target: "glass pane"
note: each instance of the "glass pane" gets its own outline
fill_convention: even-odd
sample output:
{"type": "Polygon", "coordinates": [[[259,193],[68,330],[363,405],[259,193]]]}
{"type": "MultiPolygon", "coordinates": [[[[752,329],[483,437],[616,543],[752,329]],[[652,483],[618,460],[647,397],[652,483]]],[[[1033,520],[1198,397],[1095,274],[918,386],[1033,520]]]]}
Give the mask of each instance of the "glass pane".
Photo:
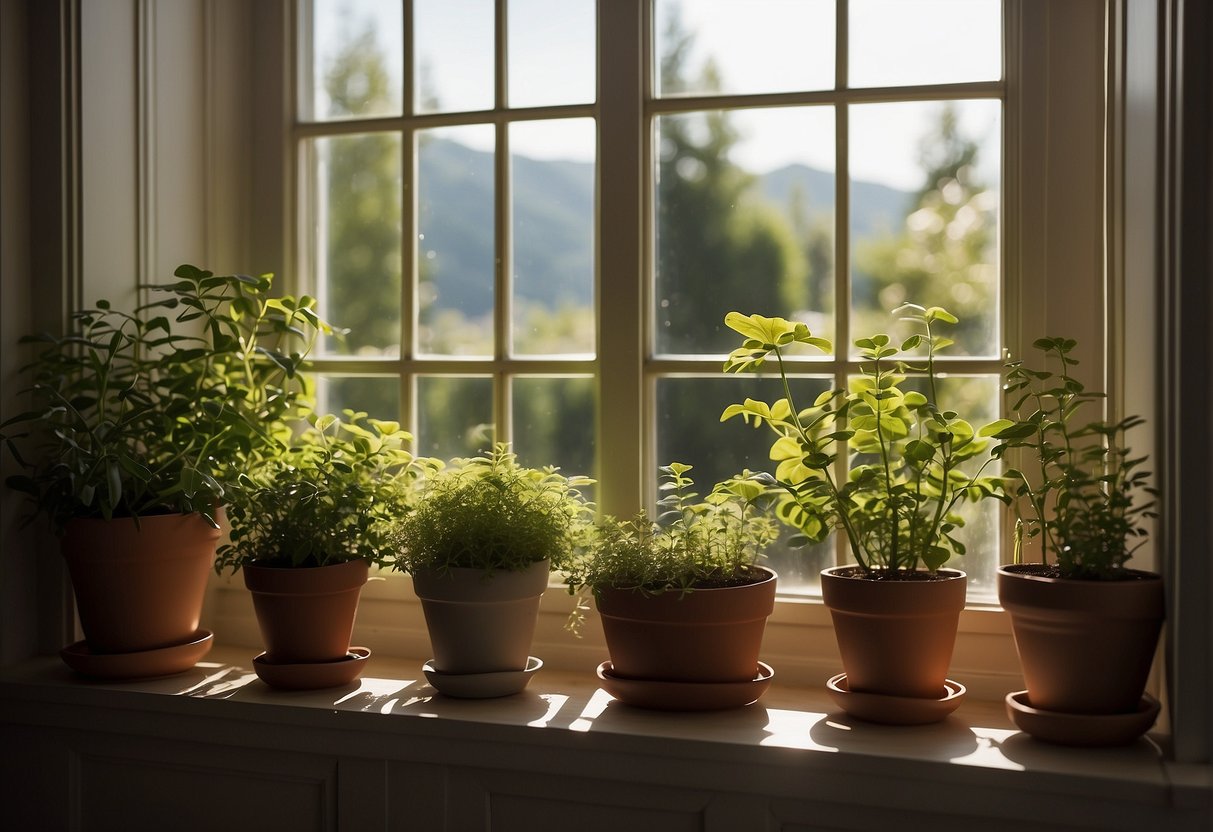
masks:
{"type": "Polygon", "coordinates": [[[487,376],[419,376],[416,381],[417,415],[417,454],[446,459],[471,455],[491,449],[494,439],[493,412],[493,379],[487,376]]]}
{"type": "Polygon", "coordinates": [[[849,84],[853,87],[899,86],[996,80],[1002,77],[1001,0],[922,0],[912,3],[901,0],[850,0],[849,19],[849,84]]]}
{"type": "Polygon", "coordinates": [[[414,0],[414,39],[416,54],[415,110],[419,113],[472,111],[492,109],[494,101],[495,12],[493,0],[414,0]]]}
{"type": "MultiPolygon", "coordinates": [[[[990,498],[977,503],[964,502],[957,508],[966,524],[953,535],[966,546],[966,555],[949,558],[947,566],[965,571],[968,575],[968,603],[996,603],[996,574],[999,556],[1000,526],[1002,503],[990,498]]],[[[998,418],[1001,380],[999,375],[943,375],[938,378],[938,406],[943,410],[954,410],[973,425],[975,430],[998,418]]],[[[904,391],[915,390],[929,396],[928,386],[923,378],[910,378],[901,386],[904,391]]],[[[964,462],[962,470],[974,476],[980,469],[984,460],[980,457],[964,462]]],[[[984,468],[984,474],[996,474],[999,469],[995,461],[984,468]]]]}
{"type": "Polygon", "coordinates": [[[595,101],[596,34],[596,8],[594,0],[510,0],[508,8],[509,100],[510,107],[527,107],[587,103],[595,101]]]}
{"type": "Polygon", "coordinates": [[[593,354],[595,347],[594,284],[594,193],[596,136],[593,118],[511,123],[510,127],[513,243],[513,352],[526,355],[593,354]]]}
{"type": "MultiPolygon", "coordinates": [[[[712,377],[664,377],[657,380],[657,459],[660,466],[675,461],[695,466],[690,474],[700,495],[708,493],[714,484],[746,469],[774,473],[775,466],[768,456],[774,436],[767,428],[758,429],[745,425],[738,417],[719,425],[718,416],[729,404],[741,402],[748,397],[770,402],[784,396],[778,377],[739,376],[730,378],[712,377]]],[[[820,570],[834,565],[832,542],[828,540],[816,546],[793,550],[781,542],[770,549],[767,563],[780,575],[779,592],[817,592],[820,570]]],[[[828,378],[793,378],[790,382],[795,405],[804,408],[831,385],[828,378]]],[[[784,541],[791,535],[790,530],[783,535],[784,541]]]]}
{"type": "Polygon", "coordinates": [[[418,299],[418,351],[431,355],[491,356],[494,351],[493,328],[495,243],[494,230],[494,129],[489,124],[418,131],[418,224],[417,259],[418,299]]]}
{"type": "Polygon", "coordinates": [[[321,351],[331,354],[398,355],[400,339],[402,183],[400,134],[376,133],[316,139],[305,150],[310,156],[314,178],[310,246],[322,314],[336,326],[350,330],[344,339],[326,339],[321,351]]]}
{"type": "Polygon", "coordinates": [[[399,421],[401,417],[400,398],[400,379],[396,376],[346,376],[323,374],[318,377],[316,396],[318,412],[340,414],[346,409],[367,413],[372,418],[399,421]]]}
{"type": "Polygon", "coordinates": [[[711,0],[657,0],[655,11],[656,88],[660,96],[760,93],[832,89],[835,76],[835,0],[711,0]]]}
{"type": "Polygon", "coordinates": [[[815,335],[832,339],[834,330],[834,111],[830,106],[752,110],[714,111],[664,116],[657,120],[657,143],[655,341],[658,352],[668,354],[724,354],[737,345],[736,335],[723,324],[724,315],[733,310],[806,321],[815,335]]]}
{"type": "Polygon", "coordinates": [[[523,376],[512,380],[513,446],[522,463],[531,467],[558,466],[565,475],[595,475],[595,385],[592,377],[549,377],[523,376]]]}
{"type": "Polygon", "coordinates": [[[400,115],[402,111],[403,33],[403,3],[380,0],[312,0],[310,95],[305,91],[302,109],[304,118],[318,120],[400,115]]]}
{"type": "Polygon", "coordinates": [[[997,357],[1000,341],[999,227],[1000,223],[1001,103],[990,100],[922,102],[857,105],[851,107],[852,334],[856,337],[885,332],[899,337],[908,333],[888,314],[906,301],[944,307],[961,319],[959,325],[947,327],[947,335],[957,341],[943,355],[997,357]]]}

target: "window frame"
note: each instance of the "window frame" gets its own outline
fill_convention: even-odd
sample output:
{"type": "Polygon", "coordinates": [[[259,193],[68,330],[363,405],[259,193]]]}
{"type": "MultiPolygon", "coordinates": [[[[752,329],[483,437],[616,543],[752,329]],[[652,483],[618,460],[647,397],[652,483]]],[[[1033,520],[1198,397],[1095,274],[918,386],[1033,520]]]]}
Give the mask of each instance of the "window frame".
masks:
{"type": "MultiPolygon", "coordinates": [[[[1109,369],[1102,359],[1105,331],[1116,326],[1102,301],[1109,256],[1103,232],[1109,184],[1105,179],[1105,57],[1104,3],[1051,4],[1045,0],[1004,0],[1005,74],[1003,212],[1004,343],[1013,351],[1047,331],[1079,332],[1101,378],[1109,369]],[[1048,235],[1050,216],[1062,215],[1072,234],[1048,235]],[[1089,164],[1061,164],[1076,148],[1092,158],[1089,164]],[[1059,278],[1077,273],[1083,280],[1067,283],[1059,278]],[[1075,297],[1098,301],[1075,307],[1075,297]]],[[[599,155],[598,211],[616,221],[599,223],[598,264],[600,315],[619,308],[642,309],[644,315],[616,316],[617,326],[598,328],[599,384],[612,394],[599,397],[599,504],[604,511],[626,515],[644,498],[649,487],[645,460],[654,458],[644,405],[653,393],[645,387],[650,307],[642,271],[653,261],[646,235],[652,207],[645,196],[650,148],[643,91],[648,89],[649,57],[642,48],[649,0],[613,0],[598,3],[598,42],[633,44],[640,53],[623,48],[598,53],[599,93],[594,107],[599,127],[599,146],[617,145],[619,152],[599,155]],[[638,454],[603,454],[604,447],[633,447],[638,454]],[[611,73],[611,84],[602,84],[604,72],[611,73]]],[[[827,610],[815,599],[782,598],[771,619],[764,645],[789,683],[817,684],[837,661],[827,610]]],[[[968,608],[962,615],[953,666],[977,698],[998,697],[1022,684],[1008,620],[996,606],[968,608]]],[[[424,634],[398,622],[411,621],[414,600],[404,580],[370,586],[362,624],[378,631],[391,620],[401,635],[390,643],[406,647],[423,642],[424,634]]],[[[556,666],[579,667],[598,647],[590,640],[572,645],[560,626],[571,599],[556,590],[546,595],[535,647],[556,666]]],[[[290,132],[293,103],[284,110],[276,147],[286,155],[288,176],[278,186],[281,252],[287,275],[298,274],[299,231],[291,203],[299,164],[290,132]]],[[[284,49],[277,66],[292,68],[297,25],[290,1],[281,20],[284,49]]],[[[223,627],[240,643],[257,644],[256,628],[233,619],[223,627]]],[[[289,70],[281,79],[278,101],[295,102],[289,70]]],[[[219,617],[231,614],[239,599],[229,598],[217,607],[219,617]]],[[[1141,551],[1138,564],[1150,569],[1152,553],[1141,551]]],[[[263,226],[267,235],[274,235],[274,216],[263,226]]]]}

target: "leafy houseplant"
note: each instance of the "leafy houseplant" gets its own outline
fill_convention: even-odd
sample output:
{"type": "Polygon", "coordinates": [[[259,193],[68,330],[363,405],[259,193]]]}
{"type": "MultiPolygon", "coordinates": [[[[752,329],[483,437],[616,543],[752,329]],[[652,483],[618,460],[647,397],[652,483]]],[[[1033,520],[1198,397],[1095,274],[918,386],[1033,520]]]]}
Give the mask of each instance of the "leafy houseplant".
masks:
{"type": "Polygon", "coordinates": [[[844,532],[855,564],[823,571],[823,601],[830,606],[846,670],[848,690],[914,698],[941,697],[965,593],[965,573],[940,568],[966,548],[954,533],[964,522],[957,509],[963,501],[1002,496],[998,478],[982,475],[989,462],[987,443],[960,413],[940,407],[936,354],[952,342],[936,331],[940,324],[957,323],[947,310],[906,304],[896,313],[919,329],[897,347],[883,333],[854,341],[863,362],[861,375],[846,389],[828,390],[803,410],[794,402],[785,357],[789,346],[803,344],[828,352],[829,342],[813,336],[804,323],[731,312],[724,322],[745,339],[724,364],[725,373],[756,372],[774,356],[785,396],[771,404],[751,399],[725,408],[721,421],[738,416],[757,427],[765,425],[776,435],[769,455],[779,466],[763,479],[779,494],[776,516],[799,531],[798,542],[820,542],[836,529],[844,532]],[[871,617],[882,611],[910,617],[891,621],[885,635],[872,636],[871,617]],[[910,373],[919,377],[923,391],[911,389],[910,373]],[[840,454],[849,462],[845,475],[837,471],[840,454]]]}
{"type": "MultiPolygon", "coordinates": [[[[1154,514],[1144,457],[1132,457],[1125,443],[1125,433],[1143,422],[1133,415],[1118,421],[1079,422],[1081,408],[1102,398],[1072,376],[1074,340],[1053,337],[1036,340],[1035,347],[1045,355],[1046,369],[1033,369],[1016,360],[1007,364],[1006,387],[1014,419],[1003,419],[983,429],[998,442],[992,453],[1001,458],[1021,453],[1023,464],[1005,471],[1018,514],[1014,564],[999,569],[999,598],[1010,613],[1032,708],[1052,713],[1121,715],[1143,713],[1141,728],[1119,738],[1131,740],[1150,726],[1156,704],[1142,695],[1164,617],[1162,583],[1160,576],[1127,567],[1128,560],[1146,538],[1145,520],[1154,514]],[[1040,563],[1024,563],[1023,544],[1039,543],[1040,563]]],[[[1087,742],[1101,742],[1118,737],[1094,734],[1087,742]]]]}
{"type": "Polygon", "coordinates": [[[7,485],[28,495],[34,507],[62,537],[62,546],[72,577],[88,650],[100,654],[145,652],[181,644],[197,634],[202,596],[218,536],[218,514],[227,488],[252,452],[277,444],[281,423],[294,415],[308,390],[300,370],[316,337],[332,330],[316,315],[313,298],[270,298],[271,277],[221,276],[185,264],[176,270],[176,282],[150,288],[161,297],[131,312],[116,310],[106,300],[73,314],[67,335],[40,335],[22,339],[43,347],[27,370],[33,408],[1,425],[8,448],[26,472],[8,479],[7,485]]]}
{"type": "Polygon", "coordinates": [[[434,652],[433,671],[426,673],[438,689],[458,695],[482,695],[465,687],[470,680],[455,677],[511,674],[518,687],[508,685],[496,694],[517,692],[529,679],[525,672],[531,668],[529,653],[541,595],[547,586],[549,569],[564,567],[589,530],[592,511],[579,489],[593,481],[583,477],[565,477],[553,468],[538,469],[523,467],[507,446],[500,444],[483,456],[453,460],[447,468],[424,480],[416,506],[399,525],[399,554],[395,567],[413,576],[415,590],[421,599],[434,652]]]}
{"type": "Polygon", "coordinates": [[[229,492],[230,541],[219,548],[216,569],[243,570],[267,649],[253,666],[270,685],[293,687],[327,686],[351,681],[360,671],[362,654],[351,653],[350,642],[361,586],[366,582],[370,564],[386,565],[395,555],[395,526],[411,504],[416,481],[433,463],[415,459],[406,448],[412,437],[396,423],[366,418],[365,414],[346,411],[344,421],[333,415],[310,418],[311,427],[284,450],[259,456],[229,492]],[[315,670],[294,665],[324,663],[337,675],[316,678],[315,670]]]}
{"type": "MultiPolygon", "coordinates": [[[[776,579],[774,571],[756,564],[766,546],[777,537],[775,523],[759,509],[767,489],[745,475],[717,484],[703,500],[696,501],[688,465],[673,463],[662,468],[665,496],[658,504],[664,510],[655,523],[642,513],[629,521],[605,518],[597,525],[593,540],[567,570],[569,593],[593,592],[600,613],[611,661],[598,671],[609,692],[632,704],[671,709],[745,705],[759,698],[770,678],[759,665],[758,656],[766,620],[773,609],[776,579]],[[705,683],[697,694],[682,683],[705,683]]],[[[573,623],[575,629],[583,606],[579,602],[573,623]]]]}

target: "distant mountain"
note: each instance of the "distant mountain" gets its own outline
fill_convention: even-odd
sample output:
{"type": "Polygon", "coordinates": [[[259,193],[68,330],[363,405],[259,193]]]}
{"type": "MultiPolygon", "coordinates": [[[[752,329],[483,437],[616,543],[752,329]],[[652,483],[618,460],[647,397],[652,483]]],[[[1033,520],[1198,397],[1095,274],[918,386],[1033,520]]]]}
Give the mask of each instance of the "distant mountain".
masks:
{"type": "MultiPolygon", "coordinates": [[[[494,183],[493,154],[447,140],[428,139],[419,153],[419,251],[424,275],[428,271],[444,308],[457,308],[469,317],[484,314],[492,308],[494,249],[493,189],[494,183]]],[[[513,218],[517,296],[553,307],[566,303],[584,305],[592,302],[594,165],[588,163],[537,160],[515,156],[512,174],[514,191],[513,218]]],[[[785,207],[798,191],[810,223],[827,220],[834,214],[834,174],[797,164],[783,167],[758,177],[757,190],[772,202],[785,207]]],[[[912,202],[910,193],[874,183],[853,182],[851,192],[853,235],[859,237],[898,229],[912,202]]]]}
{"type": "MultiPolygon", "coordinates": [[[[817,214],[832,216],[835,197],[835,174],[799,164],[793,164],[769,172],[759,178],[759,187],[768,200],[786,207],[798,190],[810,220],[817,214]]],[[[852,222],[852,237],[857,238],[894,231],[899,228],[912,205],[913,194],[880,184],[862,181],[852,181],[850,194],[852,222]]]]}

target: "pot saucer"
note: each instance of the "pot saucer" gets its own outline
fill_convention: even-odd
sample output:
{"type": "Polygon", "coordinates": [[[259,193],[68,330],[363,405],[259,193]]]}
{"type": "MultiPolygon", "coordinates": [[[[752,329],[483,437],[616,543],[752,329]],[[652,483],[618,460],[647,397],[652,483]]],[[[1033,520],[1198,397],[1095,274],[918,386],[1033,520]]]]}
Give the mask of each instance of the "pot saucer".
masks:
{"type": "Polygon", "coordinates": [[[621,702],[633,706],[660,710],[689,711],[721,710],[745,706],[756,702],[767,690],[774,675],[773,668],[762,662],[758,662],[754,679],[743,682],[692,682],[636,679],[614,675],[612,662],[606,661],[598,666],[597,675],[603,689],[621,702]]]}
{"type": "Polygon", "coordinates": [[[1135,711],[1121,714],[1075,714],[1043,710],[1032,707],[1029,702],[1028,691],[1024,690],[1008,694],[1005,698],[1007,714],[1018,729],[1038,739],[1055,744],[1092,747],[1122,745],[1132,742],[1146,732],[1154,723],[1160,710],[1160,702],[1148,694],[1144,694],[1135,711]]]}
{"type": "Polygon", "coordinates": [[[455,698],[476,699],[496,698],[511,695],[522,691],[536,672],[543,667],[543,661],[535,657],[529,657],[525,669],[517,671],[504,671],[480,673],[446,673],[435,669],[433,659],[426,662],[422,669],[429,684],[444,695],[455,698]]]}
{"type": "Polygon", "coordinates": [[[124,653],[93,653],[88,647],[86,639],[60,649],[60,657],[70,668],[80,674],[100,679],[121,680],[143,679],[174,675],[190,670],[213,646],[213,632],[200,628],[186,641],[180,644],[148,650],[124,653]]]}
{"type": "Polygon", "coordinates": [[[865,721],[891,725],[919,725],[940,722],[959,707],[966,694],[966,686],[951,680],[945,680],[943,697],[932,699],[849,691],[846,674],[842,673],[830,678],[827,683],[830,695],[836,705],[849,715],[865,721]]]}
{"type": "Polygon", "coordinates": [[[269,661],[264,652],[253,659],[254,670],[259,678],[271,687],[284,690],[312,690],[346,685],[358,678],[365,667],[366,660],[372,652],[368,648],[351,646],[346,656],[335,661],[317,662],[283,663],[269,661]]]}

